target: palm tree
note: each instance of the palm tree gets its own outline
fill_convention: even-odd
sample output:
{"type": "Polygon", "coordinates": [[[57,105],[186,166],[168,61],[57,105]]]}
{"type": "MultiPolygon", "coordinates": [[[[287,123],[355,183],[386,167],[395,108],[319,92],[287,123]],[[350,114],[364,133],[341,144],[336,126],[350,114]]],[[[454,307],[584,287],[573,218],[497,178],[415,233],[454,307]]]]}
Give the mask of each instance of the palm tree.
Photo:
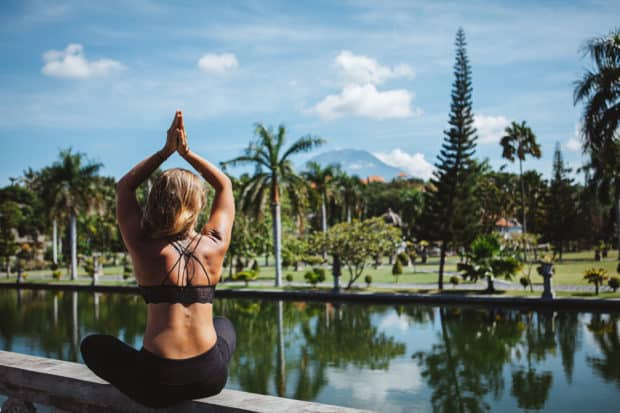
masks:
{"type": "Polygon", "coordinates": [[[223,166],[254,165],[256,169],[254,174],[249,180],[242,191],[242,202],[246,208],[253,207],[256,214],[263,208],[268,193],[271,204],[272,222],[276,271],[275,285],[280,286],[282,281],[281,268],[281,235],[280,194],[281,190],[285,191],[293,203],[300,198],[298,193],[305,185],[301,177],[296,174],[290,159],[294,155],[308,151],[324,143],[323,139],[309,136],[301,137],[285,150],[286,127],[280,124],[276,133],[271,127],[267,128],[262,123],[257,123],[255,129],[255,141],[250,143],[242,155],[223,163],[223,166]]]}
{"type": "Polygon", "coordinates": [[[42,191],[42,198],[47,202],[53,217],[68,216],[70,221],[71,275],[71,280],[75,280],[77,276],[77,216],[80,211],[93,207],[97,198],[95,180],[98,172],[103,165],[87,160],[84,154],[67,149],[60,152],[58,161],[43,169],[39,174],[42,191]]]}
{"type": "Polygon", "coordinates": [[[536,158],[540,158],[542,154],[539,144],[536,141],[536,137],[532,130],[527,126],[525,121],[518,123],[513,121],[511,125],[505,129],[505,136],[502,137],[500,143],[502,147],[502,157],[512,162],[515,162],[515,154],[519,161],[519,171],[521,190],[521,198],[522,220],[523,233],[527,233],[525,202],[525,187],[523,177],[523,169],[522,164],[525,160],[526,156],[530,155],[536,158]]]}
{"type": "Polygon", "coordinates": [[[336,182],[340,191],[345,212],[346,222],[350,223],[353,215],[356,210],[358,210],[361,205],[362,197],[362,183],[358,176],[354,175],[352,176],[348,175],[344,172],[342,172],[336,176],[336,182]]]}
{"type": "Polygon", "coordinates": [[[311,189],[317,196],[320,200],[321,216],[321,229],[323,233],[327,232],[327,206],[328,198],[333,194],[333,179],[337,174],[339,168],[335,165],[329,165],[323,168],[318,162],[311,161],[306,164],[307,170],[301,174],[307,181],[311,189]]]}
{"type": "Polygon", "coordinates": [[[620,119],[620,55],[620,28],[616,28],[606,36],[590,39],[585,45],[582,50],[583,55],[591,57],[594,62],[594,68],[586,70],[581,79],[575,82],[574,97],[574,103],[584,102],[584,108],[582,118],[582,134],[584,151],[590,154],[590,166],[594,171],[594,177],[593,182],[603,200],[611,194],[614,196],[617,216],[619,260],[620,255],[620,137],[618,130],[620,119]]]}

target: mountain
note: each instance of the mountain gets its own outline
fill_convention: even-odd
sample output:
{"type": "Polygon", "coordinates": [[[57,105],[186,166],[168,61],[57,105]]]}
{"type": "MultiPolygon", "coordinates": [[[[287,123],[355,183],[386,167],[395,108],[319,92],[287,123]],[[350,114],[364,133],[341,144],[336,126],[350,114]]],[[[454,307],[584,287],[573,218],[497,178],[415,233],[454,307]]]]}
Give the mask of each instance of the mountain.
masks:
{"type": "MultiPolygon", "coordinates": [[[[322,153],[315,156],[308,160],[316,162],[323,166],[334,164],[339,164],[344,171],[349,175],[356,175],[361,178],[365,178],[369,176],[380,176],[387,182],[404,172],[385,163],[370,153],[364,150],[352,149],[342,149],[322,153]]],[[[304,170],[305,164],[299,166],[298,170],[304,170]]]]}

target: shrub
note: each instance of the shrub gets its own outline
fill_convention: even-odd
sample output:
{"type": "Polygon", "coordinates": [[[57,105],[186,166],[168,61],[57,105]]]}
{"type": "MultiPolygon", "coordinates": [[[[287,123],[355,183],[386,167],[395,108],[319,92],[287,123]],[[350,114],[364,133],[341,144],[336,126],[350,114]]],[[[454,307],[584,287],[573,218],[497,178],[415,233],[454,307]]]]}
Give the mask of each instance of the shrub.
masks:
{"type": "Polygon", "coordinates": [[[393,265],[392,270],[392,274],[396,276],[401,275],[403,272],[402,264],[401,264],[400,260],[396,260],[393,265]]]}
{"type": "Polygon", "coordinates": [[[608,281],[608,285],[615,293],[620,287],[620,278],[613,276],[615,277],[610,277],[610,279],[608,281]]]}
{"type": "Polygon", "coordinates": [[[401,253],[397,255],[397,259],[402,265],[403,266],[407,266],[409,263],[409,259],[408,255],[404,252],[401,252],[401,253]]]}
{"type": "Polygon", "coordinates": [[[593,283],[595,286],[595,294],[598,295],[599,289],[599,285],[603,283],[608,277],[607,271],[603,268],[591,268],[585,271],[584,277],[589,283],[593,283]]]}
{"type": "Polygon", "coordinates": [[[131,266],[130,264],[126,264],[123,269],[123,279],[125,279],[125,280],[129,278],[133,275],[133,271],[131,266]]]}
{"type": "Polygon", "coordinates": [[[240,280],[245,282],[245,283],[246,288],[249,284],[249,281],[252,281],[256,279],[258,275],[259,274],[252,270],[249,270],[245,271],[241,271],[233,275],[233,280],[237,281],[240,280]]]}
{"type": "Polygon", "coordinates": [[[373,279],[371,275],[366,275],[364,278],[365,283],[367,284],[367,288],[370,287],[371,283],[372,283],[373,279]]]}
{"type": "Polygon", "coordinates": [[[52,277],[56,280],[60,280],[62,274],[60,270],[56,269],[57,270],[52,271],[52,277]]]}
{"type": "Polygon", "coordinates": [[[313,270],[319,275],[320,281],[321,282],[325,281],[326,277],[327,274],[326,269],[319,267],[314,267],[313,270]]]}
{"type": "Polygon", "coordinates": [[[455,288],[460,282],[460,277],[454,275],[450,277],[449,281],[455,288]]]}
{"type": "Polygon", "coordinates": [[[59,267],[57,263],[53,263],[53,261],[50,265],[50,270],[54,271],[53,272],[58,270],[59,267]]]}
{"type": "Polygon", "coordinates": [[[91,257],[84,259],[83,266],[83,268],[87,274],[91,277],[94,277],[95,271],[94,259],[91,257]]]}
{"type": "Polygon", "coordinates": [[[522,287],[525,289],[529,286],[529,279],[526,277],[524,276],[520,278],[519,281],[522,287]]]}
{"type": "Polygon", "coordinates": [[[304,276],[304,277],[308,283],[310,283],[315,288],[317,283],[325,281],[325,270],[321,268],[313,268],[313,269],[306,272],[304,276]]]}
{"type": "Polygon", "coordinates": [[[291,283],[293,280],[293,275],[289,273],[290,274],[286,274],[285,279],[288,283],[291,283]]]}

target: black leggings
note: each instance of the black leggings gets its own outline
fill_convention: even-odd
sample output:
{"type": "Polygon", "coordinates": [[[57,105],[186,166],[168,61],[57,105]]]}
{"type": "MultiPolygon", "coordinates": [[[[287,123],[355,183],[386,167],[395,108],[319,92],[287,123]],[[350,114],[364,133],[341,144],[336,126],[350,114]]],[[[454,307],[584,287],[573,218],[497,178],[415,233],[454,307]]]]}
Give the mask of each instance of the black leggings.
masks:
{"type": "Polygon", "coordinates": [[[205,353],[194,357],[183,359],[166,359],[149,352],[143,348],[139,351],[112,336],[92,333],[81,340],[81,354],[86,364],[96,375],[109,382],[130,398],[146,406],[155,408],[166,407],[182,401],[215,395],[224,388],[228,375],[228,364],[236,346],[236,336],[233,324],[225,317],[214,317],[214,325],[217,335],[216,345],[205,353]]]}

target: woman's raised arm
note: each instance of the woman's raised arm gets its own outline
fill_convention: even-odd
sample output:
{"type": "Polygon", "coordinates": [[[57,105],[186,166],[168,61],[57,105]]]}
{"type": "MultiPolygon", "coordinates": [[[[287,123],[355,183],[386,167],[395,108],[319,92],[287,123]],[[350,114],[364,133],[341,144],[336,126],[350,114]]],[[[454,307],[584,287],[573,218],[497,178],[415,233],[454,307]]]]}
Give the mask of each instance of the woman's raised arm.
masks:
{"type": "Polygon", "coordinates": [[[142,183],[176,150],[178,141],[179,129],[177,129],[181,121],[181,112],[177,111],[170,127],[167,133],[167,141],[163,148],[140,162],[135,166],[120,179],[117,185],[117,202],[116,215],[122,236],[128,249],[132,249],[137,241],[142,239],[142,230],[141,226],[142,212],[137,201],[135,191],[138,186],[142,183]]]}
{"type": "Polygon", "coordinates": [[[224,253],[229,245],[231,237],[232,226],[234,221],[235,209],[232,184],[229,178],[215,166],[199,155],[189,150],[182,119],[181,117],[180,124],[181,132],[177,150],[182,157],[197,171],[201,174],[204,178],[215,190],[215,196],[212,205],[209,219],[202,230],[202,233],[219,242],[224,253]]]}

